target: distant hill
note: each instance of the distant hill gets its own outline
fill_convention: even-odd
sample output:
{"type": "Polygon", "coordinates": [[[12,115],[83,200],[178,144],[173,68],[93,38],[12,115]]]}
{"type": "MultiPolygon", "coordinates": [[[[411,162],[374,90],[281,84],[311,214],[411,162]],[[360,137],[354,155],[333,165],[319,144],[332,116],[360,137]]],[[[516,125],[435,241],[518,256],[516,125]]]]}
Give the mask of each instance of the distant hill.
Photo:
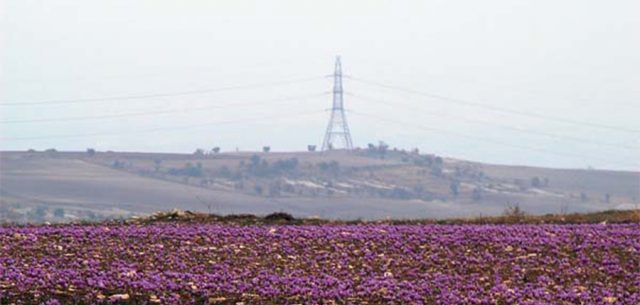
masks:
{"type": "Polygon", "coordinates": [[[284,211],[299,217],[317,217],[334,219],[433,218],[500,215],[507,207],[517,205],[529,214],[582,212],[635,208],[640,201],[640,172],[560,169],[485,164],[378,147],[353,151],[270,153],[215,153],[179,154],[100,152],[0,152],[0,221],[56,221],[126,217],[176,208],[180,209],[221,214],[240,213],[265,214],[276,211],[284,211]]]}
{"type": "MultiPolygon", "coordinates": [[[[142,217],[135,216],[123,222],[141,225],[148,224],[174,222],[181,223],[200,223],[246,225],[324,225],[328,224],[341,225],[378,224],[401,225],[427,225],[431,224],[448,225],[467,225],[490,224],[495,225],[516,224],[619,224],[640,223],[640,209],[628,210],[608,210],[599,212],[558,214],[528,215],[513,207],[500,216],[435,219],[390,219],[368,220],[330,220],[318,218],[296,218],[289,214],[280,212],[269,214],[265,216],[260,216],[249,214],[237,214],[219,215],[177,210],[167,211],[161,211],[142,217]]],[[[123,220],[112,220],[114,221],[98,222],[97,224],[105,225],[120,224],[123,220]]]]}

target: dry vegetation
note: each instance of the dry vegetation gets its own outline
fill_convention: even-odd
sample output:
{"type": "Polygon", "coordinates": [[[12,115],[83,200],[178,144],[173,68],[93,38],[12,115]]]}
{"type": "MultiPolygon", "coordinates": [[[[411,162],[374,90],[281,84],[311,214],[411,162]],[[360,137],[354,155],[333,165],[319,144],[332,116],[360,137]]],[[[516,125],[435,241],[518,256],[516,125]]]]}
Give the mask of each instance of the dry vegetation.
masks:
{"type": "Polygon", "coordinates": [[[227,153],[198,151],[192,154],[119,153],[113,152],[4,152],[0,154],[2,160],[0,205],[0,219],[20,220],[24,222],[66,222],[84,219],[126,218],[159,210],[179,209],[222,214],[256,213],[261,214],[282,210],[297,216],[346,219],[422,218],[448,218],[465,216],[500,215],[509,203],[515,203],[530,214],[562,213],[635,208],[639,201],[640,173],[590,170],[566,170],[490,165],[451,159],[410,151],[391,149],[381,144],[352,152],[336,151],[328,153],[307,152],[287,153],[227,153]]]}
{"type": "Polygon", "coordinates": [[[613,210],[591,213],[554,214],[540,215],[528,215],[516,206],[506,210],[501,216],[464,218],[440,219],[392,219],[368,221],[360,220],[341,221],[316,218],[296,218],[287,213],[278,212],[262,216],[258,216],[251,214],[229,215],[222,216],[213,214],[198,213],[177,210],[155,213],[147,217],[135,217],[124,221],[125,223],[146,224],[161,222],[200,223],[234,224],[239,225],[325,225],[329,224],[338,225],[350,224],[354,225],[363,224],[387,224],[392,225],[423,224],[461,225],[472,224],[476,225],[483,224],[602,224],[615,224],[640,223],[640,210],[613,210]]]}

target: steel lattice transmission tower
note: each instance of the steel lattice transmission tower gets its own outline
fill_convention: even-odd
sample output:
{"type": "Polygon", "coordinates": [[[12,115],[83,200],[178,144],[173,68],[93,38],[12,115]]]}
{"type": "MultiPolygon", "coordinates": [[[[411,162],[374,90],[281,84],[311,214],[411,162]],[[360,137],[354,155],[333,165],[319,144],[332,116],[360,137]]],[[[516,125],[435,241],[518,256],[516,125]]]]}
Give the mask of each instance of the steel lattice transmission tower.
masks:
{"type": "Polygon", "coordinates": [[[339,148],[341,147],[350,151],[353,147],[352,141],[344,110],[342,78],[341,63],[340,57],[338,56],[335,63],[335,68],[333,76],[334,81],[333,90],[333,104],[331,110],[331,114],[322,145],[322,151],[339,148]]]}

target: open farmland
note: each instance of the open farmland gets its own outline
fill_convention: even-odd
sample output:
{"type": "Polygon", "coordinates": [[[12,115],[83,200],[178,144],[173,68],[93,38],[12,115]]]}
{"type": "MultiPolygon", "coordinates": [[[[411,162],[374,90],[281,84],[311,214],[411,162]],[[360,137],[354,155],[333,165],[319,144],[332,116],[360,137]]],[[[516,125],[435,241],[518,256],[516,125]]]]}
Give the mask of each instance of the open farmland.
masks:
{"type": "Polygon", "coordinates": [[[381,150],[375,148],[352,151],[259,153],[248,152],[184,154],[105,152],[0,152],[0,222],[70,222],[80,219],[96,220],[147,214],[162,210],[178,209],[221,214],[251,213],[264,215],[276,211],[284,211],[299,217],[315,216],[334,219],[439,218],[500,215],[509,204],[517,204],[529,214],[591,212],[612,209],[631,209],[640,204],[640,173],[623,171],[558,169],[484,164],[401,150],[381,150]]]}
{"type": "Polygon", "coordinates": [[[251,226],[185,223],[154,223],[146,224],[0,227],[0,303],[37,304],[193,304],[214,304],[640,304],[640,224],[586,225],[398,225],[374,224],[352,225],[273,225],[251,226]]]}

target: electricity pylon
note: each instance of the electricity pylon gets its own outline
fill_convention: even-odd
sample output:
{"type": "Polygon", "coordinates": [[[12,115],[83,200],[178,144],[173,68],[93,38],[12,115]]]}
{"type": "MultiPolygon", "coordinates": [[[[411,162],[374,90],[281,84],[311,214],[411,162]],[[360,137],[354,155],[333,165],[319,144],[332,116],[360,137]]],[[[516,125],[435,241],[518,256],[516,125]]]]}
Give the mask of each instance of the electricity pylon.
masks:
{"type": "Polygon", "coordinates": [[[333,90],[333,103],[329,123],[327,127],[322,146],[323,151],[341,148],[348,150],[353,149],[352,141],[344,110],[341,63],[340,57],[338,56],[335,63],[335,68],[333,76],[334,81],[333,90]]]}

